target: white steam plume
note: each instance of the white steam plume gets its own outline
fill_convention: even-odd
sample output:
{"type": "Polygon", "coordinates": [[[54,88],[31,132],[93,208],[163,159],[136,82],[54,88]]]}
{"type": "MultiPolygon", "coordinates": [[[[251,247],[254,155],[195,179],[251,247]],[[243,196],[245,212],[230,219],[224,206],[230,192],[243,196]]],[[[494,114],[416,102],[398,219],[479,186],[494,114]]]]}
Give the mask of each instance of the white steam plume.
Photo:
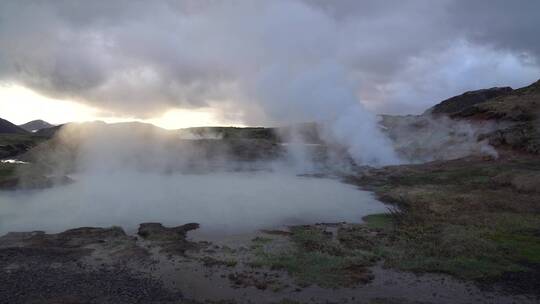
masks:
{"type": "Polygon", "coordinates": [[[348,147],[356,161],[369,164],[389,164],[397,161],[390,146],[377,129],[375,116],[367,112],[358,97],[358,80],[351,68],[350,50],[352,41],[356,39],[352,27],[329,15],[323,8],[298,1],[279,1],[198,2],[184,1],[175,5],[165,1],[158,1],[149,6],[145,1],[68,5],[43,4],[38,11],[31,5],[10,3],[0,15],[8,26],[0,30],[0,44],[7,56],[0,56],[0,79],[17,82],[50,95],[79,100],[118,114],[142,117],[155,116],[172,107],[212,107],[223,115],[230,115],[248,125],[278,125],[317,121],[328,125],[327,140],[348,147]],[[32,44],[36,33],[40,33],[40,41],[44,41],[38,56],[27,46],[32,44]],[[24,27],[18,27],[20,20],[28,20],[24,27]]]}

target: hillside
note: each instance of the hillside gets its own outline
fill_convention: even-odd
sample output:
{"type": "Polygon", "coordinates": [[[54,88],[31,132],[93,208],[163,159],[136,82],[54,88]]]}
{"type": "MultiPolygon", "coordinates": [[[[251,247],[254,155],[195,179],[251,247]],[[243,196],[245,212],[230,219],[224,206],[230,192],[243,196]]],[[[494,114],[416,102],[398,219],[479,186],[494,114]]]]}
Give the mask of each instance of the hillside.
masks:
{"type": "Polygon", "coordinates": [[[495,88],[484,89],[466,92],[460,95],[449,98],[430,108],[423,113],[426,114],[442,114],[451,115],[459,112],[466,108],[470,107],[477,104],[481,103],[493,98],[501,96],[505,96],[511,93],[513,89],[509,87],[493,87],[495,88]]]}
{"type": "Polygon", "coordinates": [[[467,92],[442,101],[429,109],[421,115],[393,116],[383,114],[381,123],[387,133],[393,141],[396,149],[401,156],[413,161],[426,161],[438,159],[453,159],[473,155],[487,154],[494,155],[493,146],[497,149],[509,149],[536,154],[540,154],[540,132],[538,132],[538,113],[540,109],[540,80],[530,85],[514,90],[508,87],[486,89],[467,92]]]}
{"type": "Polygon", "coordinates": [[[506,95],[493,98],[481,103],[476,104],[452,115],[453,118],[474,121],[482,120],[495,122],[500,126],[494,131],[489,133],[484,136],[492,146],[499,147],[506,147],[540,155],[540,133],[538,129],[538,116],[540,109],[540,80],[528,86],[518,89],[506,95]]]}
{"type": "Polygon", "coordinates": [[[534,83],[528,86],[515,90],[510,93],[492,98],[480,103],[464,108],[460,111],[452,115],[452,117],[459,118],[484,119],[492,119],[510,121],[530,121],[536,119],[540,104],[540,79],[534,83]]]}

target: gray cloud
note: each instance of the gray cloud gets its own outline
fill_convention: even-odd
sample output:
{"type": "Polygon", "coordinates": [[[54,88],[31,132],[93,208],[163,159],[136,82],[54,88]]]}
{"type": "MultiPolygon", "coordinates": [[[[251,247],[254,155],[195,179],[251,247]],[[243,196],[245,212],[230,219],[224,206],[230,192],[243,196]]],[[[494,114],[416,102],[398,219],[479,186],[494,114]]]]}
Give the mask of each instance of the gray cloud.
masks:
{"type": "Polygon", "coordinates": [[[458,31],[474,42],[516,52],[518,54],[522,53],[527,54],[537,59],[540,54],[540,41],[538,38],[538,31],[540,12],[540,1],[519,0],[515,1],[493,0],[470,1],[462,0],[450,2],[448,7],[449,15],[448,21],[450,26],[454,27],[458,31]]]}
{"type": "Polygon", "coordinates": [[[22,84],[48,95],[70,98],[119,113],[142,117],[151,116],[170,107],[195,107],[210,106],[235,110],[245,122],[277,123],[320,118],[321,114],[338,115],[358,99],[374,111],[390,113],[419,112],[442,99],[466,90],[497,85],[523,86],[539,77],[540,40],[537,39],[539,1],[464,1],[460,0],[426,1],[314,1],[310,0],[266,1],[26,1],[6,0],[0,3],[0,80],[22,84]]]}

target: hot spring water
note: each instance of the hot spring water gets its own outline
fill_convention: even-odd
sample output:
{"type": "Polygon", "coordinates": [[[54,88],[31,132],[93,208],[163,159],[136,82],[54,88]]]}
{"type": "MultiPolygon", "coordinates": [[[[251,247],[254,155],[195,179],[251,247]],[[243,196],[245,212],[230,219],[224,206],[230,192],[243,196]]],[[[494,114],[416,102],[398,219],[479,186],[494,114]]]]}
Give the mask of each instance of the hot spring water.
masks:
{"type": "Polygon", "coordinates": [[[300,177],[290,174],[268,173],[248,173],[244,172],[191,175],[175,174],[169,175],[135,172],[119,174],[102,174],[78,176],[75,183],[42,190],[22,191],[0,191],[0,234],[16,231],[44,230],[48,232],[57,232],[81,226],[121,226],[128,231],[134,231],[141,222],[160,222],[166,225],[174,226],[197,221],[205,232],[235,233],[243,231],[277,227],[282,225],[324,222],[359,222],[364,215],[385,211],[385,206],[373,198],[372,194],[332,179],[300,177]]]}

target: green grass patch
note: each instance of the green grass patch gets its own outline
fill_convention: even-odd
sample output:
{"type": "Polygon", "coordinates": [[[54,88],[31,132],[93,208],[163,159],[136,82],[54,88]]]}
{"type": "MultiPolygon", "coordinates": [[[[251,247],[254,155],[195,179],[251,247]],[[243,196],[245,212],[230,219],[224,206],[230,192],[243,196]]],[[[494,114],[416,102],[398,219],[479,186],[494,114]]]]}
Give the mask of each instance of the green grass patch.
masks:
{"type": "Polygon", "coordinates": [[[289,247],[272,250],[271,246],[266,246],[259,241],[253,245],[255,258],[252,264],[268,267],[272,269],[281,269],[285,270],[294,277],[298,284],[305,286],[315,284],[322,287],[333,288],[353,285],[363,281],[368,281],[372,278],[366,267],[372,265],[378,259],[373,253],[363,250],[346,248],[320,228],[309,226],[300,226],[291,228],[291,243],[289,247]]]}
{"type": "Polygon", "coordinates": [[[505,234],[496,234],[492,236],[492,240],[498,245],[499,245],[500,249],[510,253],[512,258],[517,262],[530,263],[540,264],[540,237],[533,235],[505,234]]]}
{"type": "Polygon", "coordinates": [[[371,229],[378,229],[385,230],[393,228],[395,223],[394,224],[394,219],[391,214],[387,213],[382,213],[380,214],[374,214],[366,216],[362,218],[365,223],[366,226],[371,229]]]}
{"type": "MultiPolygon", "coordinates": [[[[497,279],[507,272],[516,272],[527,271],[527,264],[532,263],[538,264],[540,260],[540,241],[536,235],[523,235],[512,230],[512,227],[504,225],[512,222],[491,223],[491,227],[484,225],[480,222],[461,225],[451,224],[443,221],[438,223],[429,225],[424,223],[400,225],[395,232],[379,240],[376,245],[387,266],[405,270],[420,272],[438,272],[450,274],[460,278],[476,280],[497,279]],[[494,231],[506,231],[495,234],[494,231]]],[[[509,219],[501,216],[500,218],[509,219]]]]}

